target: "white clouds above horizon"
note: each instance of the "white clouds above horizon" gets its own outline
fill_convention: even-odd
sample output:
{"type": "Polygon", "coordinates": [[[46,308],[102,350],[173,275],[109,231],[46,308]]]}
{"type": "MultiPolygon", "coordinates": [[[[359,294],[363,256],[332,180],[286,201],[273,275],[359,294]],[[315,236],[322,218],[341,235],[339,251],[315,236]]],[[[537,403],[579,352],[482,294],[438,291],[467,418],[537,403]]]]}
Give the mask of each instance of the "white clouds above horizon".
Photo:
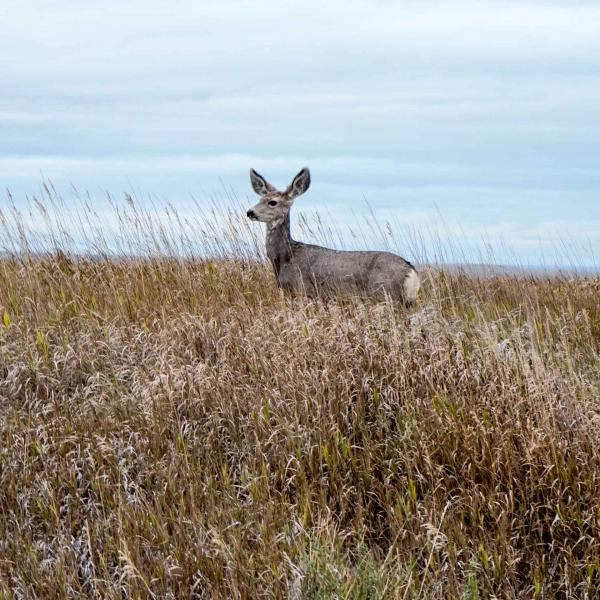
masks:
{"type": "Polygon", "coordinates": [[[324,194],[331,202],[332,218],[342,218],[344,197],[360,209],[362,198],[401,215],[417,207],[426,213],[440,207],[449,220],[470,217],[469,226],[482,236],[506,206],[503,235],[525,251],[537,234],[550,238],[548,223],[579,228],[582,217],[588,216],[590,242],[600,249],[600,178],[597,167],[600,156],[600,6],[591,2],[338,2],[229,1],[218,3],[131,1],[76,6],[64,0],[48,3],[5,1],[0,8],[2,94],[0,98],[0,185],[22,195],[35,193],[42,175],[55,181],[119,191],[127,181],[142,190],[175,200],[228,182],[242,196],[248,193],[247,170],[252,165],[277,182],[285,180],[306,163],[314,170],[313,195],[324,194]]]}

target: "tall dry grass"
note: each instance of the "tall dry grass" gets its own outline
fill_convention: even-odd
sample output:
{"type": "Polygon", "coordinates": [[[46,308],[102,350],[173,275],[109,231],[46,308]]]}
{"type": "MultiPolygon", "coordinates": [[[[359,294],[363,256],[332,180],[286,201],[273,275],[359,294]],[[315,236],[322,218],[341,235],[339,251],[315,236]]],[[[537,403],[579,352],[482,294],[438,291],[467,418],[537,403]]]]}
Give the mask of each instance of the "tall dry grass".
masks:
{"type": "Polygon", "coordinates": [[[230,235],[222,240],[210,213],[187,223],[173,211],[169,220],[138,209],[134,201],[115,206],[116,233],[106,236],[90,208],[74,218],[55,200],[32,204],[32,212],[4,209],[0,234],[6,253],[0,268],[0,597],[203,598],[599,598],[600,574],[600,279],[515,275],[475,277],[458,270],[426,269],[420,303],[409,311],[392,303],[365,303],[351,297],[325,301],[281,296],[268,266],[258,259],[259,241],[226,215],[217,221],[230,235]],[[74,252],[84,246],[94,250],[88,258],[74,252]],[[31,219],[46,223],[40,235],[31,219]]]}

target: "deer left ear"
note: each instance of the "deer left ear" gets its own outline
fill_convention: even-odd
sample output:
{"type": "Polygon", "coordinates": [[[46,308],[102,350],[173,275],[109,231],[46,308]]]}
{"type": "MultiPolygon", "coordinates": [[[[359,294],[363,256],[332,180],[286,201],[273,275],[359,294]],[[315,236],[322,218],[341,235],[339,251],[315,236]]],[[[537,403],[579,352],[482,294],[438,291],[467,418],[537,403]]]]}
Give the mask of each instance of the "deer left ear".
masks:
{"type": "Polygon", "coordinates": [[[286,193],[290,199],[294,199],[298,196],[304,193],[309,188],[311,180],[309,168],[305,167],[297,174],[287,189],[286,193]]]}
{"type": "Polygon", "coordinates": [[[265,177],[262,176],[253,169],[250,169],[250,177],[252,186],[255,192],[260,195],[263,196],[270,192],[276,191],[274,187],[263,178],[265,177]]]}

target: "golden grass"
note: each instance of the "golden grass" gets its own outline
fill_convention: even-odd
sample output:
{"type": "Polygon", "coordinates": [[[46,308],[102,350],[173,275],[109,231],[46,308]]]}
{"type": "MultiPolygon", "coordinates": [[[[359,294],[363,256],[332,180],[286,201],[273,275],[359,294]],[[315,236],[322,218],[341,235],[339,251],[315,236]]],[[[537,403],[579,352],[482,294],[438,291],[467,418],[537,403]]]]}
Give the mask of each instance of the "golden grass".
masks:
{"type": "Polygon", "coordinates": [[[440,270],[426,271],[420,303],[411,309],[344,298],[326,301],[281,296],[268,266],[249,257],[210,259],[167,257],[85,259],[65,252],[48,258],[21,253],[0,262],[0,597],[397,598],[596,598],[600,582],[600,280],[514,276],[481,278],[440,270]]]}

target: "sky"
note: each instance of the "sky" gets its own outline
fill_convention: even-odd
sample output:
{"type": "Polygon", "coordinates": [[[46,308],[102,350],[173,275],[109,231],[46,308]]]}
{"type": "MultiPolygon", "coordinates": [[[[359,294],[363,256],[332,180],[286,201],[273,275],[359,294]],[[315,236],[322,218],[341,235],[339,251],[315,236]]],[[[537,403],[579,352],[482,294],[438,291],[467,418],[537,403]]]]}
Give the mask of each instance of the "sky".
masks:
{"type": "MultiPolygon", "coordinates": [[[[294,206],[293,232],[300,238],[297,218],[317,213],[341,233],[339,247],[353,243],[346,232],[369,216],[428,241],[431,237],[479,248],[494,246],[499,259],[532,264],[560,259],[565,248],[574,248],[573,257],[587,264],[600,264],[600,3],[575,1],[502,2],[358,1],[252,1],[158,2],[154,0],[89,3],[2,0],[0,14],[0,209],[9,190],[17,206],[40,193],[42,180],[50,180],[75,207],[72,185],[101,199],[105,190],[117,198],[126,193],[193,212],[207,199],[237,208],[255,203],[247,173],[251,166],[282,189],[303,166],[311,167],[312,187],[294,206]]],[[[375,234],[365,244],[382,245],[375,234]]],[[[407,258],[417,250],[404,243],[407,258]]]]}

